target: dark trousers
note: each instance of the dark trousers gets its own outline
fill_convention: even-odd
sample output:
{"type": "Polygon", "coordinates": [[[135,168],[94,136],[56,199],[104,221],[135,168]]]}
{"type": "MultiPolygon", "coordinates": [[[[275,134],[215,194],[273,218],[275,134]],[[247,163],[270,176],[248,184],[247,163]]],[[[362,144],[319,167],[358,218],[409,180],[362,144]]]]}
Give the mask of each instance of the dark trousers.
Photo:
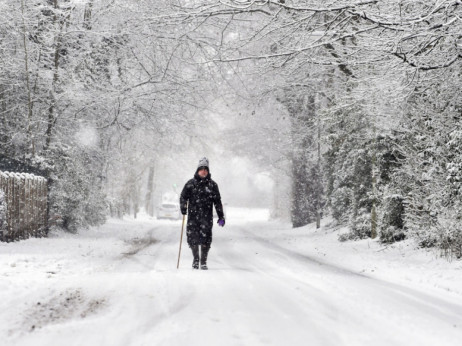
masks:
{"type": "Polygon", "coordinates": [[[201,265],[206,265],[207,261],[208,254],[210,247],[209,245],[201,245],[200,248],[200,258],[199,255],[199,245],[192,245],[191,248],[193,256],[193,265],[199,263],[199,260],[201,265]]]}

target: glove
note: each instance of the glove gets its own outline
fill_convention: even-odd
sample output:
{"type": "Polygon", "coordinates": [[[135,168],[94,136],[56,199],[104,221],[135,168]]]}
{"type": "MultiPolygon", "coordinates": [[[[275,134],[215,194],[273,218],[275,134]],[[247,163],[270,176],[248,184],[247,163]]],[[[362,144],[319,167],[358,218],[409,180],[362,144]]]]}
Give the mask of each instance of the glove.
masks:
{"type": "Polygon", "coordinates": [[[217,222],[219,226],[223,227],[225,224],[225,220],[223,219],[219,219],[217,222]]]}

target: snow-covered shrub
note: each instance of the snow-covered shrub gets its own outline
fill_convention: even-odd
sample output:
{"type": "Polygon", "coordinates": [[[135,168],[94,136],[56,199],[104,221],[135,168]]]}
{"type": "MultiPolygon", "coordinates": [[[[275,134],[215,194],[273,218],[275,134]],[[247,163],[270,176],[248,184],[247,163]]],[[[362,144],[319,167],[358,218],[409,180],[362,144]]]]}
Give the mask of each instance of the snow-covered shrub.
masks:
{"type": "Polygon", "coordinates": [[[335,220],[346,220],[351,219],[351,215],[356,214],[358,209],[365,207],[370,204],[369,195],[372,188],[370,158],[369,153],[361,147],[351,148],[349,152],[344,155],[341,155],[340,162],[337,162],[338,169],[334,176],[334,182],[330,197],[331,199],[330,203],[335,220]]]}
{"type": "Polygon", "coordinates": [[[379,146],[378,165],[380,174],[379,178],[378,189],[379,200],[377,206],[379,216],[378,221],[378,231],[380,241],[384,243],[391,243],[402,240],[406,238],[406,230],[404,226],[405,211],[404,206],[404,202],[405,196],[409,189],[407,185],[406,176],[400,172],[402,163],[405,158],[398,148],[402,145],[402,140],[400,136],[392,135],[387,136],[382,136],[378,141],[379,146]]]}
{"type": "Polygon", "coordinates": [[[328,152],[329,158],[327,160],[332,167],[328,167],[327,172],[331,172],[332,175],[325,180],[331,180],[331,185],[328,189],[328,202],[334,219],[338,222],[344,224],[348,222],[351,230],[351,234],[347,239],[361,239],[370,235],[371,231],[370,226],[370,215],[372,204],[371,194],[372,190],[371,157],[368,148],[369,144],[362,141],[344,143],[345,146],[340,148],[338,153],[328,152]]]}
{"type": "Polygon", "coordinates": [[[421,247],[438,247],[447,255],[458,257],[460,253],[462,216],[461,207],[461,199],[462,135],[460,121],[460,110],[453,106],[461,103],[461,94],[460,83],[449,80],[430,84],[424,93],[414,95],[408,102],[408,112],[402,124],[403,130],[402,149],[405,153],[406,158],[400,171],[406,187],[402,189],[404,198],[404,224],[408,234],[417,240],[421,247]],[[434,96],[444,94],[444,98],[434,96]]]}
{"type": "Polygon", "coordinates": [[[384,243],[388,243],[388,244],[400,241],[405,239],[406,235],[403,229],[402,228],[398,228],[395,226],[388,226],[387,228],[381,229],[380,234],[380,242],[384,243]]]}
{"type": "Polygon", "coordinates": [[[449,220],[445,224],[443,228],[439,230],[439,236],[438,243],[444,257],[450,259],[454,257],[458,258],[462,258],[462,226],[459,220],[449,220]]]}
{"type": "Polygon", "coordinates": [[[322,206],[324,202],[323,195],[322,177],[318,168],[314,162],[307,162],[302,165],[303,172],[292,175],[304,175],[293,182],[292,191],[292,200],[291,213],[292,223],[294,227],[300,227],[315,221],[317,217],[317,213],[321,211],[322,206]]]}
{"type": "Polygon", "coordinates": [[[353,217],[349,225],[350,231],[349,233],[343,234],[339,237],[339,241],[352,240],[358,240],[367,238],[371,236],[371,217],[370,210],[363,209],[358,212],[358,214],[353,217]]]}
{"type": "Polygon", "coordinates": [[[104,223],[107,211],[107,207],[105,199],[105,195],[102,189],[100,177],[98,171],[98,160],[96,153],[77,147],[72,148],[62,145],[58,148],[54,148],[54,154],[56,157],[53,161],[54,164],[51,172],[49,200],[50,208],[50,219],[57,225],[71,232],[75,232],[80,228],[104,223]]]}
{"type": "Polygon", "coordinates": [[[350,187],[340,187],[334,190],[333,191],[330,196],[330,204],[333,218],[338,222],[342,223],[347,222],[351,209],[351,200],[353,193],[350,187]]]}
{"type": "Polygon", "coordinates": [[[380,220],[379,228],[380,232],[380,241],[384,243],[391,243],[402,240],[406,238],[404,227],[404,211],[403,196],[399,195],[393,195],[385,197],[382,209],[383,209],[383,214],[380,220]]]}
{"type": "MultiPolygon", "coordinates": [[[[397,150],[399,139],[390,134],[386,135],[380,134],[377,138],[368,140],[360,140],[356,135],[349,141],[344,141],[341,146],[332,146],[326,155],[327,188],[330,208],[334,219],[341,223],[350,225],[351,234],[342,236],[342,240],[353,239],[361,239],[371,236],[372,217],[372,208],[374,200],[377,212],[377,227],[383,241],[390,242],[404,239],[403,223],[404,211],[402,200],[388,196],[390,190],[401,192],[407,188],[400,185],[402,176],[398,176],[396,172],[401,168],[401,160],[405,157],[397,150]],[[374,168],[376,179],[376,186],[374,192],[372,176],[374,168]]],[[[338,136],[332,136],[335,144],[338,140],[338,136]]]]}

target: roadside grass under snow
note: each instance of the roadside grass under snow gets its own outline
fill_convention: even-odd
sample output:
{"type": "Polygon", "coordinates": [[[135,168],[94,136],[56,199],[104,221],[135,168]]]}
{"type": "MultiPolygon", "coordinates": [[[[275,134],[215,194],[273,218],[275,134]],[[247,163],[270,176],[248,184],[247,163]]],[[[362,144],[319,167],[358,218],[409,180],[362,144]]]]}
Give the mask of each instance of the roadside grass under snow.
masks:
{"type": "Polygon", "coordinates": [[[419,248],[414,240],[410,239],[392,244],[382,244],[377,240],[368,239],[342,242],[338,240],[340,234],[348,232],[347,228],[330,227],[331,222],[324,220],[323,227],[317,230],[314,224],[296,229],[284,229],[280,232],[265,233],[268,238],[277,241],[282,241],[285,247],[302,251],[308,255],[323,262],[332,264],[372,277],[396,283],[401,283],[415,288],[424,287],[454,293],[459,299],[462,294],[462,261],[458,260],[453,261],[441,256],[440,250],[419,248]]]}
{"type": "MultiPolygon", "coordinates": [[[[269,222],[267,229],[259,227],[257,231],[260,236],[287,249],[296,250],[324,263],[331,264],[372,277],[398,283],[403,283],[417,288],[421,286],[453,293],[462,297],[462,260],[451,260],[442,256],[440,251],[436,249],[420,249],[414,240],[410,239],[392,244],[381,244],[378,239],[368,239],[342,242],[338,240],[340,235],[348,232],[348,227],[334,227],[331,218],[321,220],[321,229],[317,229],[314,223],[306,226],[293,229],[289,224],[278,221],[269,222]]],[[[236,218],[236,222],[247,224],[268,219],[267,210],[259,210],[250,212],[244,209],[233,209],[229,215],[236,218]]]]}

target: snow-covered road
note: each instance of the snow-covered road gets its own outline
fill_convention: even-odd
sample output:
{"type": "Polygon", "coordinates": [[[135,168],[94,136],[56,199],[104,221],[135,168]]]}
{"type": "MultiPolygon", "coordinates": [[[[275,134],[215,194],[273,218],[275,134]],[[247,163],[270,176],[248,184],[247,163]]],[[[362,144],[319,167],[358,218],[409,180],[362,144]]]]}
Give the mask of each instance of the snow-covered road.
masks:
{"type": "Polygon", "coordinates": [[[280,233],[281,224],[255,220],[229,224],[223,229],[214,228],[214,241],[209,257],[209,271],[191,270],[191,251],[184,242],[180,270],[176,269],[180,222],[149,220],[105,226],[104,230],[63,238],[33,239],[13,244],[2,244],[0,282],[1,339],[10,345],[283,345],[459,345],[462,335],[462,297],[442,291],[418,288],[367,276],[345,266],[330,264],[320,256],[309,255],[299,246],[292,246],[280,233]]]}

